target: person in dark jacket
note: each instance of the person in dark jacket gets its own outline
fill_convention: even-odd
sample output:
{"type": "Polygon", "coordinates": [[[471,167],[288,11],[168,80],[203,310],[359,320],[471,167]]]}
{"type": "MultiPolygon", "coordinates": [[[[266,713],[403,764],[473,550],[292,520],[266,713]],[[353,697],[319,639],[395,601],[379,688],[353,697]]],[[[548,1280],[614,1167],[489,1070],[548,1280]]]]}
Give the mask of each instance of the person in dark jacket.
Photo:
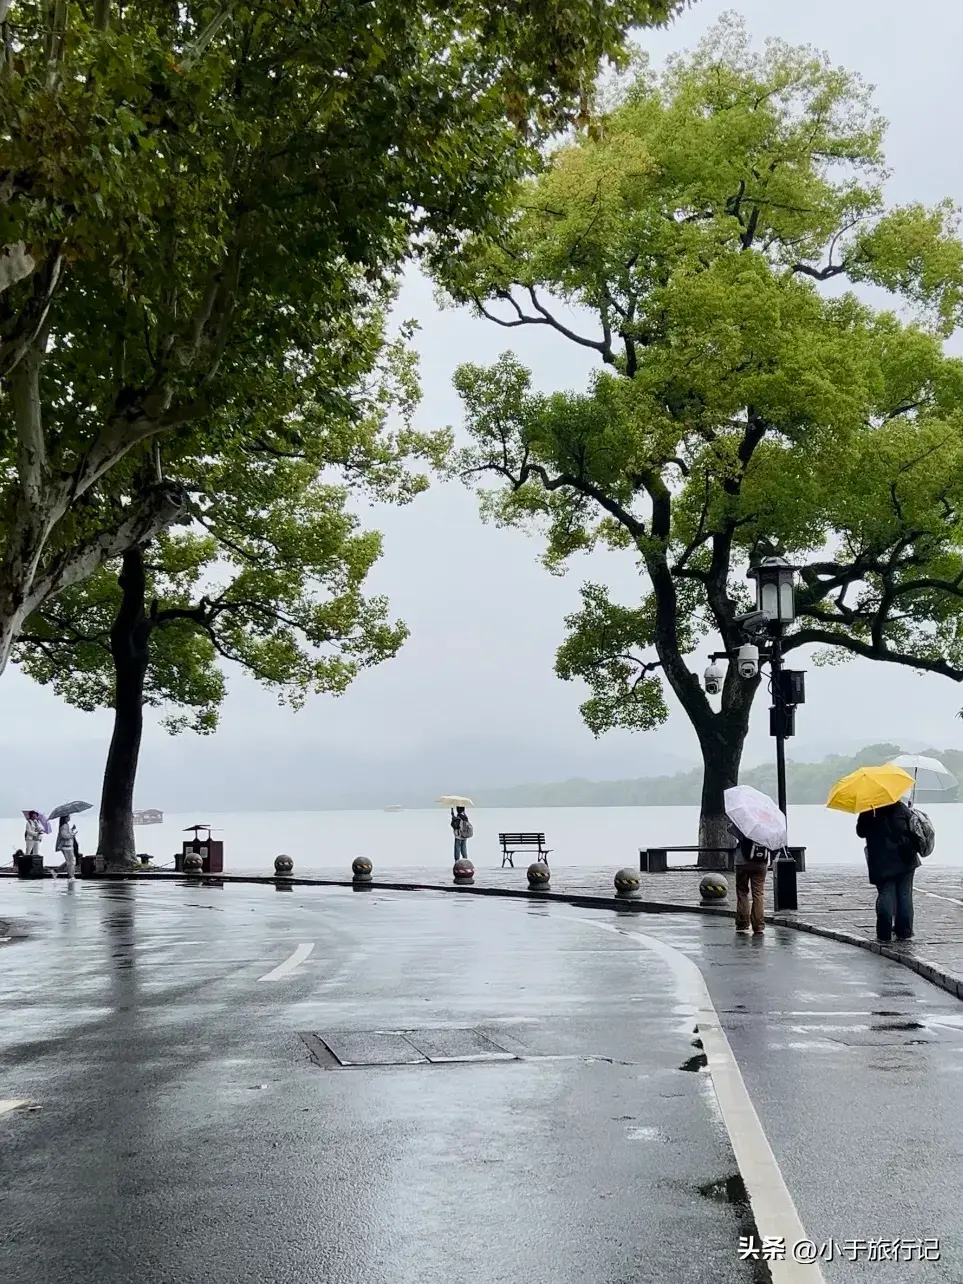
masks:
{"type": "Polygon", "coordinates": [[[913,935],[913,881],[916,868],[921,864],[918,841],[910,825],[910,809],[901,800],[890,805],[858,814],[856,834],[865,840],[866,856],[869,880],[877,889],[876,911],[877,921],[876,934],[879,941],[889,942],[895,934],[898,939],[910,939],[913,935]]]}

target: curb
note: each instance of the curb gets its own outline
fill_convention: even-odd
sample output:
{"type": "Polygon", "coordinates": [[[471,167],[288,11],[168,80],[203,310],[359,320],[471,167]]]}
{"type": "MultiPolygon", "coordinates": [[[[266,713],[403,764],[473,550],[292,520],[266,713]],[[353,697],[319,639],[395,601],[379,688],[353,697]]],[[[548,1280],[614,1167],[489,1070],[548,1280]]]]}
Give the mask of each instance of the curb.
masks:
{"type": "Polygon", "coordinates": [[[788,927],[844,943],[878,954],[915,972],[932,984],[963,1001],[963,979],[924,959],[888,944],[855,933],[819,927],[804,920],[785,919],[774,916],[766,919],[778,926],[788,927]]]}
{"type": "MultiPolygon", "coordinates": [[[[736,911],[720,906],[687,904],[545,890],[431,883],[373,881],[357,885],[353,880],[295,876],[223,874],[186,876],[183,872],[154,870],[142,872],[110,872],[84,882],[125,881],[200,882],[266,885],[340,887],[360,890],[421,891],[489,896],[510,899],[546,900],[587,908],[599,908],[637,914],[684,913],[733,919],[736,911]]],[[[766,915],[767,924],[816,935],[878,954],[913,971],[932,984],[963,1001],[963,979],[922,958],[856,933],[821,927],[804,919],[766,915]]],[[[5,870],[1,873],[17,877],[15,872],[5,870]]]]}

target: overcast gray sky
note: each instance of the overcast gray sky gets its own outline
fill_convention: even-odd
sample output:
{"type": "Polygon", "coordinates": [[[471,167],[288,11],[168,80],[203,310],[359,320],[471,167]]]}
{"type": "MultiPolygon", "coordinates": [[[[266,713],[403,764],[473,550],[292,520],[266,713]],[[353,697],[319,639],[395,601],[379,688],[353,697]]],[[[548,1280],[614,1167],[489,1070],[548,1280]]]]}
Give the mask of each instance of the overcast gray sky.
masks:
{"type": "MultiPolygon", "coordinates": [[[[630,557],[611,554],[581,560],[562,580],[551,577],[537,564],[538,545],[523,534],[482,526],[472,497],[458,486],[438,486],[407,509],[376,513],[387,546],[370,588],[386,593],[413,633],[399,658],[365,675],[340,700],[316,699],[299,715],[277,707],[274,697],[234,673],[221,734],[346,744],[354,752],[372,744],[395,749],[474,730],[485,736],[523,725],[529,738],[582,747],[590,740],[577,715],[580,690],[553,677],[554,652],[563,635],[563,616],[577,604],[579,583],[588,576],[605,579],[628,602],[639,591],[630,557]]],[[[963,4],[946,0],[747,0],[740,5],[701,0],[667,32],[644,37],[655,58],[692,46],[724,11],[741,12],[756,39],[774,36],[815,45],[877,86],[877,101],[889,121],[890,198],[933,202],[947,195],[963,204],[963,150],[960,146],[959,52],[963,45],[963,4]]],[[[807,705],[799,712],[799,747],[903,736],[942,746],[958,744],[963,727],[953,716],[963,702],[963,691],[939,679],[857,661],[841,668],[809,671],[807,705]]],[[[532,369],[541,388],[584,387],[591,356],[560,337],[522,330],[506,331],[462,313],[437,312],[428,283],[413,274],[406,282],[398,314],[418,318],[424,394],[418,421],[424,426],[457,425],[461,411],[450,380],[461,361],[492,361],[510,345],[532,369]]],[[[2,741],[86,738],[109,733],[109,714],[82,715],[10,669],[3,677],[2,741]]],[[[653,737],[665,751],[696,759],[696,744],[684,716],[675,711],[668,726],[653,737]]],[[[769,754],[764,701],[758,702],[749,751],[751,761],[769,754]]]]}

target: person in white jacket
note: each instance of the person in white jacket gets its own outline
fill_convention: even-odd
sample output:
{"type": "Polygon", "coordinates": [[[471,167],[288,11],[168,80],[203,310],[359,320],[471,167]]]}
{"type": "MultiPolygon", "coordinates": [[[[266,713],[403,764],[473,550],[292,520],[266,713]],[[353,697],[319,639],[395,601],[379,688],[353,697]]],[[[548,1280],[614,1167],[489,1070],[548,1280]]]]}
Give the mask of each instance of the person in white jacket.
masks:
{"type": "Polygon", "coordinates": [[[75,844],[76,828],[72,824],[68,816],[62,816],[60,820],[55,845],[56,850],[61,853],[65,862],[67,880],[73,880],[75,876],[75,844]]]}
{"type": "Polygon", "coordinates": [[[39,819],[39,814],[35,811],[27,811],[25,815],[26,822],[24,839],[25,843],[24,851],[27,856],[39,855],[41,851],[41,843],[45,830],[39,819]]]}

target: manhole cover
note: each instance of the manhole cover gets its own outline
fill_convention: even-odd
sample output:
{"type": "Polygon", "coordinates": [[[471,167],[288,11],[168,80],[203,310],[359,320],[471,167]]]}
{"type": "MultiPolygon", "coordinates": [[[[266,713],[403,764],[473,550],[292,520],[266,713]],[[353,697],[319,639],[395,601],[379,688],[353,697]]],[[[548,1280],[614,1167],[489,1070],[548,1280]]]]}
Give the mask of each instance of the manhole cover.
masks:
{"type": "Polygon", "coordinates": [[[519,1060],[517,1054],[500,1046],[477,1030],[469,1028],[432,1028],[419,1030],[338,1031],[300,1034],[318,1064],[331,1066],[352,1067],[404,1066],[408,1065],[519,1060]]]}

